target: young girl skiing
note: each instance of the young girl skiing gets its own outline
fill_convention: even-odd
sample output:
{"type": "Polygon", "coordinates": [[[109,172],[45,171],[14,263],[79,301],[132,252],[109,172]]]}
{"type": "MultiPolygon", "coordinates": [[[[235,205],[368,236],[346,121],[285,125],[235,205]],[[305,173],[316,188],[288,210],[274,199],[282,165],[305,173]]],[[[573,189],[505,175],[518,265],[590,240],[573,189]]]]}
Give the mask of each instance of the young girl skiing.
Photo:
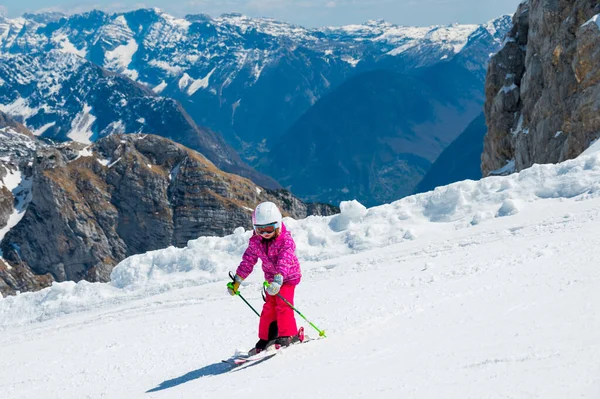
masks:
{"type": "Polygon", "coordinates": [[[293,310],[281,297],[285,298],[290,304],[294,305],[294,289],[301,279],[301,274],[299,262],[295,253],[296,245],[290,233],[282,222],[282,216],[277,206],[271,202],[263,202],[256,207],[252,215],[254,232],[244,253],[241,262],[236,271],[233,283],[228,285],[228,290],[231,295],[235,295],[242,281],[251,274],[259,258],[262,262],[262,267],[267,283],[266,290],[266,299],[260,317],[258,336],[259,340],[254,348],[256,353],[264,350],[269,342],[275,338],[275,343],[281,346],[287,346],[301,339],[298,332],[293,310]]]}

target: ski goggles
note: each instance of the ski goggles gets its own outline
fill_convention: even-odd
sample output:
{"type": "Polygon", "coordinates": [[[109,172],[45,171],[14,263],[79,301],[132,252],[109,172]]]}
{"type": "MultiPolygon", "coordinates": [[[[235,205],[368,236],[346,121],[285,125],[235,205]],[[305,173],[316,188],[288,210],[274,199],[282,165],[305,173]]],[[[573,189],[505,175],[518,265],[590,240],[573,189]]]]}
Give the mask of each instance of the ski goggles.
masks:
{"type": "Polygon", "coordinates": [[[266,234],[270,234],[274,232],[278,226],[278,222],[276,222],[264,225],[254,225],[254,230],[255,230],[257,234],[262,235],[266,234]]]}

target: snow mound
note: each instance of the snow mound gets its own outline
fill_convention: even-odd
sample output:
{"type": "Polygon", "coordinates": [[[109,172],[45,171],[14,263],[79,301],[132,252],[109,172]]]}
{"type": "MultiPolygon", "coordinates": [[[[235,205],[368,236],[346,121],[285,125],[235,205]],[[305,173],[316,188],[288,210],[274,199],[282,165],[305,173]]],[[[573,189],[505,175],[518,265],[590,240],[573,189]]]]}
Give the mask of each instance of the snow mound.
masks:
{"type": "MultiPolygon", "coordinates": [[[[404,198],[393,203],[368,209],[355,200],[340,204],[341,214],[329,217],[312,216],[302,220],[283,219],[297,243],[297,255],[302,263],[324,261],[342,256],[385,247],[393,244],[417,240],[426,232],[434,233],[443,229],[454,230],[492,222],[495,218],[509,217],[539,201],[558,200],[585,200],[600,196],[600,153],[595,152],[557,165],[535,165],[525,171],[507,176],[493,176],[477,181],[468,180],[437,188],[433,191],[404,198]]],[[[171,247],[127,258],[114,268],[110,283],[67,282],[54,284],[45,290],[0,299],[0,329],[46,320],[62,315],[145,297],[175,289],[228,280],[227,272],[237,267],[252,232],[239,227],[231,235],[224,237],[203,237],[189,241],[186,248],[171,247]]]]}

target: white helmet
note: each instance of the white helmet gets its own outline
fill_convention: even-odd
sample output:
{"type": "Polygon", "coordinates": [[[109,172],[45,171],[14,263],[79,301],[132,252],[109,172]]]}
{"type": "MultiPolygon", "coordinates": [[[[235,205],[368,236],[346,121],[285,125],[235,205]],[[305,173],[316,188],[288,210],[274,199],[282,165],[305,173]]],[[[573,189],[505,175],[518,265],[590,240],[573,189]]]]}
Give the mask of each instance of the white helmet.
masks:
{"type": "Polygon", "coordinates": [[[276,204],[272,202],[263,202],[258,205],[255,209],[252,215],[252,219],[253,225],[266,225],[276,223],[276,229],[281,227],[282,215],[276,204]]]}

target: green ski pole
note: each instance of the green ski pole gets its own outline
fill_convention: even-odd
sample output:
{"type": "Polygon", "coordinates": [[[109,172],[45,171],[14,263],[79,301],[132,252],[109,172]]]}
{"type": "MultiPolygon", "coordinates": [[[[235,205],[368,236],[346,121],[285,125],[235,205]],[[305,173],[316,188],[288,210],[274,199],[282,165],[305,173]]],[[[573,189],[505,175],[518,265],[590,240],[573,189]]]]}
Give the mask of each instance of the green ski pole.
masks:
{"type": "Polygon", "coordinates": [[[259,318],[260,316],[260,315],[248,302],[240,293],[239,290],[236,293],[236,295],[240,297],[254,312],[259,318]]]}
{"type": "MultiPolygon", "coordinates": [[[[260,319],[260,315],[241,294],[238,289],[237,291],[236,291],[233,286],[233,282],[229,282],[227,285],[231,290],[235,292],[235,295],[239,296],[254,312],[260,319]]],[[[230,272],[229,275],[233,280],[234,278],[230,272]]]]}
{"type": "MultiPolygon", "coordinates": [[[[310,321],[297,309],[279,293],[276,295],[281,299],[291,308],[296,312],[317,331],[318,331],[320,337],[325,337],[326,339],[325,331],[321,330],[310,321]]],[[[269,283],[265,281],[264,284],[265,288],[268,287],[269,283]]]]}

